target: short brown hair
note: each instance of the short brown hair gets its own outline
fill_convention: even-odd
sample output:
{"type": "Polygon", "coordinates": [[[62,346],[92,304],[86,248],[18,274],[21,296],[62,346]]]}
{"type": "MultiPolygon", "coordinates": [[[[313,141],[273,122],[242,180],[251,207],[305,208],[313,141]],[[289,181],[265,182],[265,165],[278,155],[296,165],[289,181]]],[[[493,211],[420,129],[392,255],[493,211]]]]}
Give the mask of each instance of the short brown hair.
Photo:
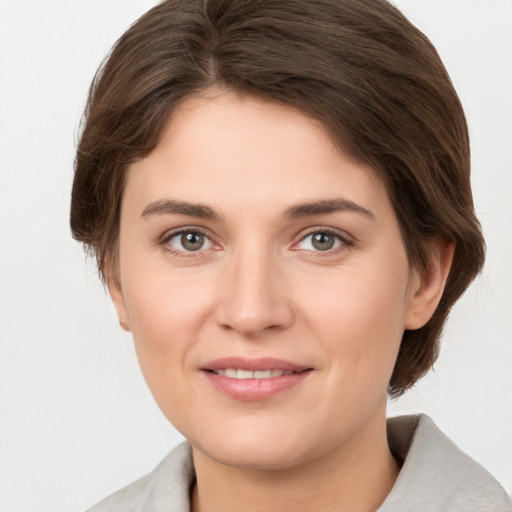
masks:
{"type": "Polygon", "coordinates": [[[458,96],[434,47],[399,11],[384,0],[165,0],[143,16],[119,39],[91,85],[76,160],[71,209],[71,227],[74,237],[85,244],[96,256],[101,273],[107,260],[116,259],[119,227],[119,215],[127,165],[149,154],[156,147],[163,127],[176,105],[189,95],[217,87],[245,94],[252,94],[298,108],[323,123],[339,146],[363,163],[369,164],[384,181],[396,212],[411,265],[423,271],[428,266],[431,241],[440,236],[456,242],[454,260],[440,304],[429,322],[419,330],[405,332],[389,387],[392,396],[399,396],[429,370],[437,357],[441,330],[451,307],[482,268],[486,248],[474,212],[470,184],[470,157],[467,124],[458,96]]]}

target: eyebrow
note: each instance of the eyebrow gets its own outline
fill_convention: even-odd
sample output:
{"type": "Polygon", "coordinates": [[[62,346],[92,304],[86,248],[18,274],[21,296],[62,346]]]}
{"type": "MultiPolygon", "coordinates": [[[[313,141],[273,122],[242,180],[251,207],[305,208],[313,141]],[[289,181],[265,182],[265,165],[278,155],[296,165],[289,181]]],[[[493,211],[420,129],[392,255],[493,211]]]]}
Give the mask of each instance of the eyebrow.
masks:
{"type": "Polygon", "coordinates": [[[220,217],[213,209],[208,206],[198,203],[191,203],[175,200],[168,199],[151,202],[144,208],[141,214],[141,218],[148,218],[156,215],[169,214],[177,214],[213,220],[218,220],[220,217]]]}
{"type": "Polygon", "coordinates": [[[331,213],[348,211],[362,214],[375,221],[375,215],[367,209],[349,200],[338,198],[325,200],[315,201],[293,205],[287,209],[284,215],[284,219],[296,219],[303,218],[308,216],[330,214],[331,213]]]}
{"type": "MultiPolygon", "coordinates": [[[[323,215],[332,213],[348,211],[362,214],[374,220],[375,216],[371,211],[349,200],[338,198],[325,200],[313,201],[292,205],[284,212],[283,219],[298,219],[315,215],[323,215]]],[[[221,216],[210,207],[200,203],[192,203],[176,200],[168,199],[166,200],[160,200],[149,203],[143,210],[141,214],[141,218],[148,218],[156,215],[169,214],[167,215],[177,214],[211,220],[219,220],[221,216]]]]}

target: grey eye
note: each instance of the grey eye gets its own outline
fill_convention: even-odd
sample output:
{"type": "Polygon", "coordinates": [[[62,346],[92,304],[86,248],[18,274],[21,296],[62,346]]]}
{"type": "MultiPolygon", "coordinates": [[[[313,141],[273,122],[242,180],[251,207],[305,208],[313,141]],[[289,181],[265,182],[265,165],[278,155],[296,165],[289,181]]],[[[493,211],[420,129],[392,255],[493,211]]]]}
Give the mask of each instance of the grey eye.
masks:
{"type": "Polygon", "coordinates": [[[203,234],[195,232],[191,232],[189,233],[183,233],[181,236],[181,243],[184,248],[189,251],[196,251],[202,248],[204,244],[204,240],[205,238],[203,234]]]}
{"type": "Polygon", "coordinates": [[[326,231],[318,231],[309,234],[302,239],[299,245],[300,249],[311,251],[323,252],[340,247],[347,242],[340,236],[326,231]]]}
{"type": "Polygon", "coordinates": [[[324,251],[333,248],[336,240],[335,236],[329,233],[314,233],[312,237],[311,243],[314,248],[320,251],[324,251]]]}
{"type": "Polygon", "coordinates": [[[174,249],[178,251],[188,252],[192,252],[210,248],[213,244],[203,233],[196,231],[184,231],[170,237],[167,243],[174,249]]]}

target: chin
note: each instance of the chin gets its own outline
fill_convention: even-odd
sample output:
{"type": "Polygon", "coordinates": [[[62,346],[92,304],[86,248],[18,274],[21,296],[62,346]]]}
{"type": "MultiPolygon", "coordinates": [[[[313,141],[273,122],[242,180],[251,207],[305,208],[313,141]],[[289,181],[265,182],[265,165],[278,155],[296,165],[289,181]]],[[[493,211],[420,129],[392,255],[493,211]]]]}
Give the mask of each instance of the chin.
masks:
{"type": "Polygon", "coordinates": [[[292,433],[290,429],[290,423],[279,428],[273,423],[269,425],[252,425],[252,428],[240,427],[225,428],[220,431],[211,431],[207,434],[203,431],[198,443],[193,438],[189,439],[194,448],[199,450],[211,459],[228,466],[251,470],[281,470],[296,466],[308,459],[313,455],[308,447],[307,436],[301,436],[299,428],[294,428],[292,433]]]}
{"type": "Polygon", "coordinates": [[[262,446],[261,443],[239,443],[235,442],[226,447],[216,446],[209,450],[207,446],[203,451],[206,455],[217,462],[227,466],[256,471],[274,471],[288,469],[301,463],[297,450],[288,450],[276,445],[262,446]]]}

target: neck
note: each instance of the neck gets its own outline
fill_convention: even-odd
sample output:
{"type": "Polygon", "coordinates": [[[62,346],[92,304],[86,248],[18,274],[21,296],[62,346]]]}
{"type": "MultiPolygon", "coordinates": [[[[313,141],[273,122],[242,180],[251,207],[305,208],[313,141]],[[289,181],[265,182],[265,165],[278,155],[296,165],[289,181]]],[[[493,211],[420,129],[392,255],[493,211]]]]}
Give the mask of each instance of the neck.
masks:
{"type": "Polygon", "coordinates": [[[379,422],[372,420],[354,436],[341,446],[315,459],[290,468],[269,471],[245,469],[224,465],[211,459],[203,452],[193,448],[197,482],[192,495],[192,512],[215,512],[229,510],[244,512],[267,510],[278,510],[282,512],[301,512],[317,510],[343,512],[369,512],[377,509],[389,493],[399,473],[399,467],[391,453],[387,442],[384,411],[383,419],[379,422]]]}

